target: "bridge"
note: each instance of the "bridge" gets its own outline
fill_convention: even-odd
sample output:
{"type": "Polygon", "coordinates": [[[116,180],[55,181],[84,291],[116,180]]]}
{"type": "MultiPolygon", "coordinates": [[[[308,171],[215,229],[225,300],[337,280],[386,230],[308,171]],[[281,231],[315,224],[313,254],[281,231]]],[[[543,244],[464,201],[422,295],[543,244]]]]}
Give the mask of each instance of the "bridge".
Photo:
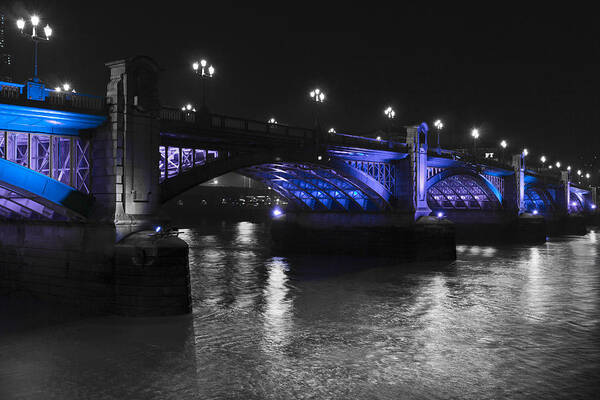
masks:
{"type": "MultiPolygon", "coordinates": [[[[106,64],[110,71],[106,98],[54,91],[38,83],[17,84],[0,82],[0,214],[3,232],[0,249],[9,259],[3,270],[10,290],[27,280],[21,267],[31,264],[18,248],[27,247],[36,227],[45,226],[47,245],[39,242],[32,247],[50,255],[56,248],[85,251],[101,258],[94,274],[81,264],[87,279],[97,285],[99,274],[109,273],[99,264],[130,263],[121,269],[134,272],[123,277],[123,285],[104,289],[99,297],[120,298],[126,311],[139,306],[139,297],[119,292],[119,286],[128,290],[135,286],[135,274],[146,273],[130,266],[145,264],[148,257],[181,259],[183,245],[172,237],[166,238],[172,244],[156,250],[156,240],[149,242],[138,233],[166,224],[160,212],[161,205],[191,188],[229,172],[237,172],[264,183],[289,201],[285,218],[315,228],[344,226],[356,229],[379,227],[411,227],[424,218],[448,220],[458,225],[509,224],[523,215],[555,222],[570,216],[596,213],[596,189],[571,183],[569,172],[528,167],[522,154],[515,155],[508,163],[428,146],[428,125],[421,123],[385,140],[340,133],[325,133],[313,128],[303,128],[214,114],[204,110],[194,112],[162,106],[157,92],[158,66],[149,58],[137,57],[106,64]],[[73,241],[73,247],[57,241],[56,236],[73,241]],[[144,256],[139,262],[140,247],[144,256]],[[87,239],[74,239],[79,234],[87,239]]],[[[83,295],[65,280],[60,281],[78,298],[83,295]]],[[[40,279],[46,287],[38,292],[53,292],[47,279],[40,279]]],[[[187,260],[181,274],[187,275],[187,260]]],[[[61,262],[71,258],[62,254],[61,262]]]]}

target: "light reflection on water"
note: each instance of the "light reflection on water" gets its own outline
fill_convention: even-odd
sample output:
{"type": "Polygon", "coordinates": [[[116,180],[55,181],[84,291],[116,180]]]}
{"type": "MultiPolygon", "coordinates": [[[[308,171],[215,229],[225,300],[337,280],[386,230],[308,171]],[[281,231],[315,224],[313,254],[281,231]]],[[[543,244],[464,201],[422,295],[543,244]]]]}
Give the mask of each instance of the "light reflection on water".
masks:
{"type": "Polygon", "coordinates": [[[592,398],[600,389],[598,375],[600,364],[600,271],[596,233],[554,240],[540,246],[457,246],[458,260],[448,265],[420,264],[399,265],[388,259],[322,256],[282,256],[270,254],[267,228],[259,224],[235,223],[184,230],[181,237],[190,244],[190,271],[193,288],[193,315],[187,328],[177,325],[178,319],[150,319],[151,323],[112,317],[78,321],[0,339],[0,352],[10,364],[0,360],[0,379],[9,379],[14,392],[43,390],[58,397],[113,398],[300,398],[457,398],[480,399],[511,398],[592,398]],[[34,366],[60,365],[60,376],[70,376],[68,385],[56,380],[57,373],[45,374],[34,366]],[[30,355],[18,349],[43,348],[44,354],[30,355]],[[123,373],[135,367],[139,374],[123,373]]]}

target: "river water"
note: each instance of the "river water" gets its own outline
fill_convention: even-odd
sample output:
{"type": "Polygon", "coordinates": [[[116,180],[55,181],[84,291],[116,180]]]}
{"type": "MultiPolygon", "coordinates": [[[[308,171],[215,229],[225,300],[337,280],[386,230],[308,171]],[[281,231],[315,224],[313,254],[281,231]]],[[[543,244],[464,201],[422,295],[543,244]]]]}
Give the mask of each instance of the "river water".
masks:
{"type": "Polygon", "coordinates": [[[264,225],[244,222],[206,225],[182,231],[181,237],[189,243],[194,315],[179,317],[131,319],[113,316],[81,318],[67,311],[48,310],[38,304],[4,302],[0,312],[0,399],[296,399],[492,399],[505,398],[584,399],[600,397],[600,234],[590,232],[586,236],[553,238],[547,244],[532,246],[458,246],[458,261],[450,263],[398,265],[390,259],[320,256],[274,256],[269,249],[268,230],[264,225]]]}

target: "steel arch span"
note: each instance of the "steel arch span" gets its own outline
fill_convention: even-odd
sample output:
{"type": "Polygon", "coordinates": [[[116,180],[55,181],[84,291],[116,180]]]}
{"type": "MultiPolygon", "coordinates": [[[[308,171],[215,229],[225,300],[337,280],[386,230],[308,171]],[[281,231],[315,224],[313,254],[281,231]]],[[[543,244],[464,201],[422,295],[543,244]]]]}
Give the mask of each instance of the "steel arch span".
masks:
{"type": "Polygon", "coordinates": [[[553,213],[558,209],[554,199],[545,187],[536,185],[526,185],[524,192],[523,204],[525,211],[530,212],[536,211],[542,213],[553,213]]]}
{"type": "Polygon", "coordinates": [[[290,201],[299,209],[314,211],[376,212],[389,210],[389,204],[373,190],[341,174],[330,166],[307,163],[297,163],[283,162],[258,165],[243,169],[238,172],[262,182],[290,201]]]}
{"type": "Polygon", "coordinates": [[[497,210],[502,209],[502,194],[494,184],[484,177],[474,171],[464,168],[451,168],[440,172],[430,178],[427,182],[427,198],[428,206],[433,210],[443,209],[452,210],[497,210]]]}
{"type": "Polygon", "coordinates": [[[219,151],[166,147],[160,147],[161,155],[159,165],[160,173],[161,199],[163,203],[196,186],[229,172],[237,172],[263,183],[285,198],[297,209],[313,211],[362,212],[373,212],[388,211],[390,207],[388,200],[389,196],[370,179],[360,179],[345,169],[353,170],[344,163],[340,171],[340,163],[333,162],[329,164],[311,162],[313,154],[298,153],[287,157],[285,161],[273,154],[265,153],[250,153],[234,154],[224,151],[219,151]]]}

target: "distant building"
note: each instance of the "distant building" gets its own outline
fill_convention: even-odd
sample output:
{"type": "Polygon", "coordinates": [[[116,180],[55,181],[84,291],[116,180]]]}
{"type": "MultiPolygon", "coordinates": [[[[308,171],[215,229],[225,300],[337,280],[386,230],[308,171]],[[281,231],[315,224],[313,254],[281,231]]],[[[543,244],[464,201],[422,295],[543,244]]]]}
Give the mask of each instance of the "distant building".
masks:
{"type": "Polygon", "coordinates": [[[10,53],[9,52],[8,45],[6,37],[6,26],[7,20],[5,15],[0,9],[0,81],[12,82],[12,63],[13,61],[10,53]]]}

